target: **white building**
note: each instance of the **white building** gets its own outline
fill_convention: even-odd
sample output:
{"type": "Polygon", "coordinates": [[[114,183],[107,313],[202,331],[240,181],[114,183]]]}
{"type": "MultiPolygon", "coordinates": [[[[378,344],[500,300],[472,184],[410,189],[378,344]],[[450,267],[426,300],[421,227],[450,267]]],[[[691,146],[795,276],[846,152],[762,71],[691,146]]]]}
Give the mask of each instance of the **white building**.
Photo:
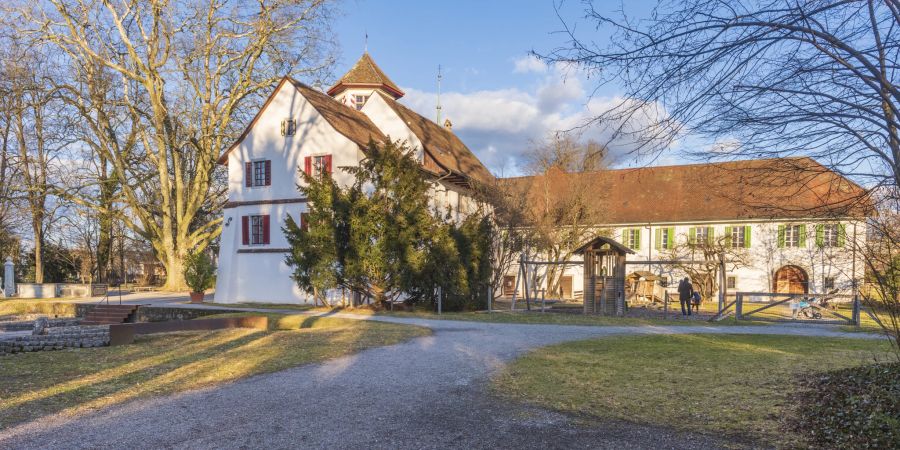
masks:
{"type": "MultiPolygon", "coordinates": [[[[300,171],[332,174],[340,184],[349,185],[353,179],[338,168],[356,165],[364,158],[369,141],[402,140],[415,150],[424,170],[432,176],[434,205],[458,218],[476,207],[471,195],[472,185],[493,183],[494,177],[452,131],[418,114],[398,102],[403,93],[366,54],[325,94],[287,77],[281,81],[237,141],[218,161],[228,166],[228,200],[225,206],[215,298],[220,303],[251,302],[302,303],[312,299],[297,288],[284,261],[288,246],[282,230],[288,214],[301,224],[307,203],[296,187],[301,181],[300,171]]],[[[669,259],[672,249],[692,239],[730,234],[737,251],[745,252],[748,263],[727,273],[729,290],[754,291],[790,290],[815,292],[848,288],[853,280],[862,278],[863,268],[847,244],[850,237],[863,238],[866,212],[860,205],[866,191],[809,159],[778,159],[729,163],[612,170],[579,174],[555,174],[562,179],[573,177],[596,191],[592,197],[605,214],[593,230],[606,232],[635,250],[629,261],[669,259]]],[[[564,297],[576,297],[583,283],[580,265],[567,268],[562,284],[564,297]]],[[[682,275],[663,265],[630,265],[630,271],[646,270],[673,280],[682,275]]],[[[524,177],[504,180],[522,188],[525,196],[542,177],[524,177]]],[[[502,294],[510,294],[517,281],[515,267],[505,278],[502,294]]]]}
{"type": "Polygon", "coordinates": [[[228,200],[225,206],[218,267],[215,300],[223,303],[252,302],[301,303],[308,301],[308,295],[297,288],[284,261],[288,245],[282,229],[289,214],[300,224],[307,204],[296,187],[301,181],[300,170],[315,174],[330,173],[340,184],[349,185],[353,178],[338,169],[343,166],[356,166],[364,157],[370,139],[378,143],[391,139],[404,141],[416,151],[425,171],[433,177],[435,207],[458,216],[474,208],[470,189],[473,182],[491,182],[493,176],[453,133],[396,102],[404,93],[385,76],[366,53],[340,81],[325,94],[290,78],[283,79],[239,138],[220,158],[219,163],[228,166],[228,200]]]}
{"type": "MultiPolygon", "coordinates": [[[[535,204],[546,199],[548,183],[560,189],[590,189],[586,196],[596,201],[602,220],[590,233],[604,233],[635,251],[627,257],[627,273],[648,272],[661,278],[661,285],[673,284],[686,275],[671,264],[636,264],[641,261],[703,260],[700,250],[692,251],[691,243],[708,242],[727,247],[731,263],[726,264],[726,285],[729,292],[785,292],[798,293],[851,292],[853,281],[862,282],[864,266],[852,243],[863,244],[866,233],[865,219],[869,211],[866,190],[808,158],[785,158],[733,162],[625,169],[569,174],[557,170],[542,176],[505,179],[535,204]]],[[[561,297],[566,298],[580,297],[583,284],[582,265],[567,266],[560,280],[561,297]]],[[[545,267],[529,265],[529,287],[548,290],[545,267]]],[[[517,285],[518,265],[514,265],[505,276],[501,294],[510,296],[517,285]]],[[[523,294],[524,286],[518,282],[518,296],[523,294]]]]}

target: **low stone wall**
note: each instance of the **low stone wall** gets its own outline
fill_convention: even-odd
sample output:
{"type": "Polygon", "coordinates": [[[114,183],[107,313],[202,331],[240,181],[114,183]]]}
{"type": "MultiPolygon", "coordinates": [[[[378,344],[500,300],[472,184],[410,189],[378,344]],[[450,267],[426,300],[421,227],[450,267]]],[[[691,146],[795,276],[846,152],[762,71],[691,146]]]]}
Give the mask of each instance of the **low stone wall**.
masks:
{"type": "Polygon", "coordinates": [[[86,326],[56,327],[47,329],[48,334],[42,335],[33,335],[17,336],[4,340],[0,340],[0,354],[10,354],[24,352],[55,350],[59,350],[67,348],[83,348],[107,346],[110,339],[109,326],[99,325],[101,326],[86,326]]]}
{"type": "Polygon", "coordinates": [[[244,312],[237,310],[222,310],[200,309],[169,307],[147,306],[142,306],[137,308],[135,322],[160,322],[176,320],[192,320],[201,317],[218,314],[244,312]]]}
{"type": "MultiPolygon", "coordinates": [[[[28,320],[26,321],[20,321],[0,322],[0,331],[8,332],[17,331],[31,331],[34,327],[34,320],[28,320]]],[[[77,326],[80,320],[77,318],[64,318],[62,319],[48,319],[48,327],[66,327],[77,326]]]]}

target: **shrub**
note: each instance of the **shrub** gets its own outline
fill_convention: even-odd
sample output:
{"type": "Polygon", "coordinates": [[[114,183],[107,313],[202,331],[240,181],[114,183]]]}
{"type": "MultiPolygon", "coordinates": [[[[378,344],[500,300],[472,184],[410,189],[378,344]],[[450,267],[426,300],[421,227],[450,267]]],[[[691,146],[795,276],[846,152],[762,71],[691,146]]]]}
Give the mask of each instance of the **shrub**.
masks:
{"type": "Polygon", "coordinates": [[[201,293],[212,286],[214,282],[215,269],[210,259],[205,252],[200,252],[196,253],[192,252],[186,256],[184,264],[184,273],[185,281],[191,291],[201,293]]]}
{"type": "Polygon", "coordinates": [[[865,449],[886,448],[900,448],[900,363],[871,365],[828,372],[803,381],[801,390],[796,394],[794,414],[788,419],[788,426],[806,439],[812,447],[865,449]]]}

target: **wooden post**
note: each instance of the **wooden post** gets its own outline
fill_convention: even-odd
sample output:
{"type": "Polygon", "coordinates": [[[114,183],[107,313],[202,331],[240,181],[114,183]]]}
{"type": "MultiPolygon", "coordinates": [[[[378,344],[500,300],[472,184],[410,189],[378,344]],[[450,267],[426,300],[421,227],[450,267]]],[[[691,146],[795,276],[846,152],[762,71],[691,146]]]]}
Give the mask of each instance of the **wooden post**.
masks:
{"type": "Polygon", "coordinates": [[[668,291],[664,291],[664,319],[668,319],[669,307],[669,295],[668,291]]]}
{"type": "Polygon", "coordinates": [[[545,312],[545,289],[542,289],[541,292],[541,311],[542,313],[545,312]]]}
{"type": "Polygon", "coordinates": [[[735,312],[735,316],[736,320],[740,320],[743,319],[742,307],[743,299],[743,294],[739,292],[736,295],[735,312]]]}
{"type": "Polygon", "coordinates": [[[853,301],[852,316],[852,320],[853,324],[857,327],[861,326],[860,304],[858,295],[854,295],[853,301]]]}
{"type": "Polygon", "coordinates": [[[491,313],[492,311],[492,300],[493,294],[492,287],[489,283],[487,286],[487,291],[488,299],[487,297],[488,303],[488,312],[491,313]]]}

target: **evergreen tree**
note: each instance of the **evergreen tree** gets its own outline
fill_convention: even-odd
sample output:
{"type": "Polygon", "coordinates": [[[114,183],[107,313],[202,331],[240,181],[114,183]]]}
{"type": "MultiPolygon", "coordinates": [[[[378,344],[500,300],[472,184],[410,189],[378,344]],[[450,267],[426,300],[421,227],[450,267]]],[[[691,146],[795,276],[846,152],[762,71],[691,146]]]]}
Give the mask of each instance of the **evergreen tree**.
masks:
{"type": "Polygon", "coordinates": [[[486,287],[490,277],[490,223],[485,215],[473,215],[457,224],[440,220],[431,204],[432,182],[427,179],[412,151],[399,143],[389,142],[380,147],[371,142],[364,158],[357,167],[340,168],[353,176],[353,184],[342,188],[330,177],[314,177],[303,175],[304,185],[299,188],[308,200],[308,209],[301,226],[289,217],[284,231],[292,249],[286,260],[299,287],[323,300],[326,290],[341,288],[367,296],[382,304],[403,299],[406,303],[434,302],[439,287],[448,310],[480,307],[486,299],[486,287]]]}

